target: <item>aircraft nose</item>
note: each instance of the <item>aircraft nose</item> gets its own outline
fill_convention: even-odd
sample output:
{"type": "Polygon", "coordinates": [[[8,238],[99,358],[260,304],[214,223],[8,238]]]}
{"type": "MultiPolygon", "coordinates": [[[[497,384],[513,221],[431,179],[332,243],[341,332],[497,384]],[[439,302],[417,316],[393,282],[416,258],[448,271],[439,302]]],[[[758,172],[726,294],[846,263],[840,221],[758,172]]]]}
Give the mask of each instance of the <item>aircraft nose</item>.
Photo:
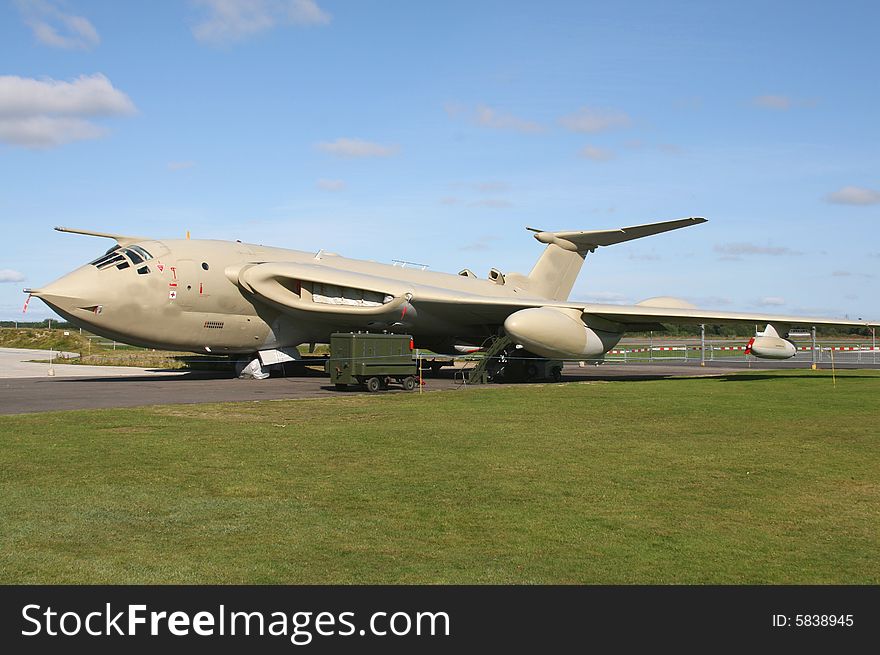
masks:
{"type": "Polygon", "coordinates": [[[25,289],[25,291],[40,299],[57,311],[68,314],[80,313],[76,310],[94,310],[100,290],[97,269],[90,265],[86,265],[58,279],[46,286],[39,289],[25,289]]]}

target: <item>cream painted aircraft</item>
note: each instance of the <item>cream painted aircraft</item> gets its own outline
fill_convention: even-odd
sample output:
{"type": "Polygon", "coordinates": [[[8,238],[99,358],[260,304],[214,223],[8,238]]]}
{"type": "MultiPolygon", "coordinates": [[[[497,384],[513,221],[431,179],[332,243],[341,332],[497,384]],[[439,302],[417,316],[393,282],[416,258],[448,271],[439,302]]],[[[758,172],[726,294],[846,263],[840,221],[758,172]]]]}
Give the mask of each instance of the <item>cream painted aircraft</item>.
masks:
{"type": "Polygon", "coordinates": [[[243,376],[266,378],[269,367],[299,358],[297,345],[328,342],[330,333],[341,331],[387,331],[413,334],[417,346],[445,354],[472,350],[507,336],[515,347],[543,358],[600,361],[627,331],[662,329],[662,325],[736,322],[767,323],[765,330],[751,342],[751,353],[761,358],[784,359],[795,356],[796,348],[786,337],[794,326],[876,326],[864,321],[702,310],[675,298],[653,298],[631,306],[579,302],[567,300],[587,254],[599,248],[705,222],[703,218],[696,217],[611,230],[547,232],[529,228],[546,248],[528,275],[491,270],[486,280],[467,269],[451,274],[347,258],[324,251],[312,253],[233,242],[208,240],[160,240],[63,228],[58,231],[115,239],[117,245],[98,258],[41,289],[26,289],[68,320],[107,338],[145,347],[245,356],[238,369],[243,376]]]}

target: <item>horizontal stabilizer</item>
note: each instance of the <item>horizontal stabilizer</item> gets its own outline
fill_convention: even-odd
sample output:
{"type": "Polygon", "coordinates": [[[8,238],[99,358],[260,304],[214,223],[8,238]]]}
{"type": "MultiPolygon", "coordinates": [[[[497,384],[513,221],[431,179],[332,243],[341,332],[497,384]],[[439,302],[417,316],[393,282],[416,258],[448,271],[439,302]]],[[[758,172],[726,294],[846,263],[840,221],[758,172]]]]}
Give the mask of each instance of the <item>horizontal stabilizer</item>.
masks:
{"type": "Polygon", "coordinates": [[[543,243],[554,244],[572,252],[586,253],[600,246],[607,246],[661,233],[706,222],[706,218],[698,217],[688,218],[634,226],[610,230],[582,231],[565,231],[555,232],[539,231],[532,228],[526,228],[537,233],[534,238],[543,243]]]}

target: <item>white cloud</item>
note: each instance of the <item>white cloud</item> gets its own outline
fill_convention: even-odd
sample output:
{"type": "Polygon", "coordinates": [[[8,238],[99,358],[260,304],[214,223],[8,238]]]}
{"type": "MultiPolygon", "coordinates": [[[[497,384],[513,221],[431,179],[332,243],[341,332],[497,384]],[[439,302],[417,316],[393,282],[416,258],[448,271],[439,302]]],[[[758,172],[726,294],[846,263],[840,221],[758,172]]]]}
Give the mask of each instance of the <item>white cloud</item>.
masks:
{"type": "Polygon", "coordinates": [[[461,246],[459,250],[467,252],[481,252],[488,251],[490,248],[489,243],[491,238],[484,237],[474,242],[461,246]]]}
{"type": "Polygon", "coordinates": [[[745,242],[734,243],[720,244],[715,246],[714,250],[720,254],[735,257],[742,255],[764,255],[773,256],[799,255],[804,254],[786,247],[762,246],[745,242]]]}
{"type": "Polygon", "coordinates": [[[105,129],[88,121],[75,118],[64,118],[44,116],[37,116],[28,118],[0,118],[0,141],[13,145],[29,148],[48,148],[71,142],[98,138],[107,133],[105,129]]]}
{"type": "Polygon", "coordinates": [[[0,269],[0,283],[14,283],[21,282],[25,280],[25,276],[23,273],[10,269],[0,269]]]}
{"type": "Polygon", "coordinates": [[[644,261],[658,261],[662,258],[655,253],[645,253],[631,252],[628,256],[629,260],[644,261]]]}
{"type": "Polygon", "coordinates": [[[728,306],[734,303],[730,297],[710,296],[698,296],[696,297],[687,297],[686,299],[694,304],[698,307],[728,306]]]}
{"type": "Polygon", "coordinates": [[[323,142],[316,145],[318,149],[338,157],[349,158],[382,157],[387,157],[395,155],[400,151],[399,146],[395,145],[387,145],[363,140],[355,138],[339,138],[332,142],[323,142]]]}
{"type": "Polygon", "coordinates": [[[580,156],[595,161],[607,161],[612,159],[616,156],[613,151],[606,149],[590,145],[587,145],[579,151],[580,156]]]}
{"type": "Polygon", "coordinates": [[[608,291],[596,291],[587,295],[584,299],[588,302],[605,303],[615,303],[617,304],[624,303],[629,300],[628,297],[621,293],[608,291]]]}
{"type": "Polygon", "coordinates": [[[106,133],[105,129],[88,120],[96,117],[133,114],[136,110],[134,104],[128,96],[114,87],[102,73],[89,76],[83,75],[70,82],[47,79],[40,80],[15,76],[0,76],[0,141],[16,145],[33,148],[51,147],[72,141],[97,138],[106,133]]]}
{"type": "Polygon", "coordinates": [[[467,107],[461,103],[451,102],[445,102],[444,105],[444,110],[449,118],[457,118],[463,114],[467,111],[467,107]]]}
{"type": "Polygon", "coordinates": [[[845,186],[839,190],[828,194],[826,197],[827,202],[838,204],[859,205],[871,205],[880,203],[880,191],[863,187],[853,186],[845,186]]]}
{"type": "Polygon", "coordinates": [[[484,105],[477,105],[475,112],[475,121],[482,126],[494,129],[509,130],[527,133],[543,132],[543,126],[538,123],[519,118],[509,114],[505,114],[491,107],[484,105]]]}
{"type": "Polygon", "coordinates": [[[792,100],[790,97],[782,95],[764,95],[753,98],[753,104],[759,107],[770,109],[783,110],[788,110],[793,105],[792,100]]]}
{"type": "Polygon", "coordinates": [[[97,31],[90,21],[84,17],[70,14],[63,11],[57,7],[59,3],[48,0],[17,0],[17,4],[25,22],[32,30],[37,40],[44,45],[66,49],[90,49],[100,44],[100,38],[97,31]]]}
{"type": "Polygon", "coordinates": [[[467,120],[477,125],[493,129],[515,131],[525,133],[536,133],[545,131],[545,127],[539,123],[520,118],[503,112],[484,104],[480,104],[472,109],[462,104],[449,102],[444,104],[444,110],[449,118],[467,120]]]}
{"type": "Polygon", "coordinates": [[[587,107],[583,107],[575,113],[560,118],[559,123],[567,129],[577,132],[595,133],[604,132],[612,129],[628,127],[632,119],[625,113],[620,111],[587,107]]]}
{"type": "Polygon", "coordinates": [[[184,170],[195,167],[195,162],[186,160],[188,161],[172,161],[167,164],[167,168],[172,171],[184,170]]]}
{"type": "Polygon", "coordinates": [[[332,16],[320,8],[315,0],[193,0],[193,4],[206,8],[207,16],[193,27],[192,31],[197,40],[214,44],[238,41],[273,28],[280,24],[308,26],[313,25],[327,25],[331,20],[332,16]]]}
{"type": "Polygon", "coordinates": [[[316,187],[322,190],[332,192],[336,192],[344,190],[347,184],[341,179],[322,179],[317,180],[316,187]]]}
{"type": "Polygon", "coordinates": [[[779,297],[769,296],[771,297],[764,297],[758,300],[755,304],[762,306],[782,306],[786,304],[785,298],[779,297]]]}
{"type": "Polygon", "coordinates": [[[99,73],[91,76],[83,75],[70,82],[47,79],[40,80],[15,76],[0,76],[0,117],[11,116],[31,116],[37,114],[82,115],[96,116],[133,113],[136,109],[128,96],[115,88],[105,76],[99,73]]]}

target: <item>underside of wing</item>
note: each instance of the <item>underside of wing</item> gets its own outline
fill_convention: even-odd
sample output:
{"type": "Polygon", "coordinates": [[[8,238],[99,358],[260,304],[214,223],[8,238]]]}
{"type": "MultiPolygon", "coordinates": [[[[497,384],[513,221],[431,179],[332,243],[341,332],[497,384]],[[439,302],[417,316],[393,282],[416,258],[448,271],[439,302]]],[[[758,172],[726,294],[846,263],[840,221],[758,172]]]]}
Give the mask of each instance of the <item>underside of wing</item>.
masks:
{"type": "Polygon", "coordinates": [[[618,323],[629,325],[631,330],[642,324],[658,323],[671,324],[721,324],[746,322],[764,324],[769,323],[790,326],[836,326],[871,327],[879,325],[861,320],[839,319],[824,317],[812,317],[744,312],[732,312],[686,308],[663,307],[639,305],[627,306],[585,304],[580,306],[586,317],[594,316],[618,323]]]}

